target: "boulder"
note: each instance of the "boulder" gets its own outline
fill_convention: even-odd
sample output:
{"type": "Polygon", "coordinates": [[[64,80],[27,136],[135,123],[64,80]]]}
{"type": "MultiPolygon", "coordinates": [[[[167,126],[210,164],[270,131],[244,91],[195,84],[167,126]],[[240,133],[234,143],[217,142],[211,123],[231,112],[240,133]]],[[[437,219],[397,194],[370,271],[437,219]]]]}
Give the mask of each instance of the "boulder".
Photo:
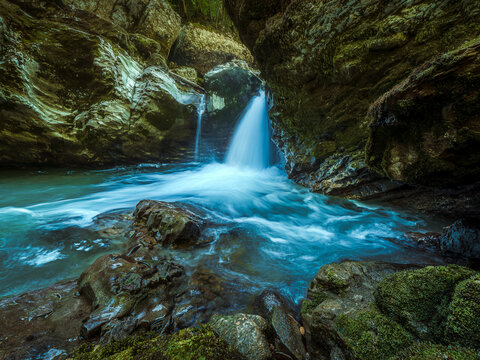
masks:
{"type": "MultiPolygon", "coordinates": [[[[282,0],[257,1],[253,0],[226,0],[225,5],[243,41],[251,51],[274,96],[274,106],[271,112],[275,140],[286,156],[286,168],[289,176],[299,183],[320,192],[352,198],[365,198],[388,193],[400,186],[385,178],[381,155],[384,148],[388,158],[395,156],[388,151],[392,137],[383,138],[379,130],[374,142],[380,151],[375,153],[374,169],[369,168],[365,158],[365,147],[370,135],[367,115],[370,107],[376,100],[406,79],[413,70],[424,63],[443,55],[469,41],[468,47],[476,48],[472,42],[478,35],[480,20],[480,3],[470,1],[460,1],[453,4],[448,0],[436,1],[433,5],[429,0],[410,1],[396,0],[384,2],[373,0],[348,2],[305,0],[294,1],[282,0]],[[379,176],[374,170],[383,169],[379,176]]],[[[423,146],[425,150],[424,160],[436,158],[434,168],[428,160],[419,166],[416,176],[390,176],[394,179],[410,179],[414,185],[448,182],[452,173],[450,182],[459,185],[478,177],[477,131],[474,119],[479,116],[475,90],[476,74],[465,69],[474,69],[474,64],[452,66],[444,98],[431,101],[439,105],[431,112],[422,112],[428,107],[427,82],[423,94],[407,93],[419,100],[426,101],[425,106],[410,106],[412,123],[402,122],[406,128],[395,127],[397,139],[403,138],[405,144],[423,146]],[[440,120],[441,128],[427,128],[433,117],[440,120]],[[420,134],[431,134],[417,144],[420,134]],[[418,135],[415,131],[424,124],[425,128],[418,135]],[[442,112],[450,126],[440,119],[442,112]],[[449,108],[450,103],[459,103],[458,107],[449,108]],[[457,128],[455,116],[460,116],[457,128]],[[456,94],[451,102],[449,94],[456,94]],[[442,145],[438,150],[434,144],[442,145]]],[[[474,59],[473,53],[468,50],[463,59],[467,62],[474,59]]],[[[434,90],[442,87],[432,84],[434,90]]]]}
{"type": "Polygon", "coordinates": [[[458,263],[473,263],[480,258],[480,232],[477,219],[462,219],[456,221],[451,225],[444,228],[441,234],[435,233],[409,233],[408,238],[421,247],[433,249],[437,251],[442,255],[458,263]]]}
{"type": "Polygon", "coordinates": [[[442,266],[428,266],[420,269],[416,266],[370,262],[354,262],[348,261],[340,264],[330,264],[322,267],[310,286],[307,297],[302,306],[302,314],[307,332],[308,348],[311,356],[316,359],[357,359],[361,360],[442,358],[443,355],[463,354],[465,359],[475,359],[474,354],[480,350],[477,337],[478,327],[474,319],[478,312],[477,300],[478,284],[478,273],[470,269],[456,265],[442,266]]]}
{"type": "MultiPolygon", "coordinates": [[[[347,261],[339,264],[334,263],[323,266],[316,275],[309,287],[307,295],[302,304],[302,319],[306,330],[307,350],[311,357],[317,359],[354,359],[353,351],[337,328],[337,322],[343,314],[347,315],[356,314],[369,309],[370,304],[374,301],[374,291],[379,282],[388,275],[412,267],[412,265],[404,265],[376,262],[361,262],[347,261]]],[[[386,321],[382,315],[377,316],[378,312],[374,311],[365,315],[360,319],[366,322],[368,318],[373,318],[378,327],[382,327],[386,321]]],[[[382,336],[388,335],[384,332],[382,336]]]]}
{"type": "Polygon", "coordinates": [[[301,360],[306,358],[306,353],[301,332],[301,327],[294,317],[294,304],[273,291],[266,290],[254,299],[254,307],[255,311],[269,321],[276,335],[281,346],[277,346],[276,352],[281,353],[290,353],[296,359],[301,360]]]}
{"type": "Polygon", "coordinates": [[[223,35],[194,24],[187,24],[182,29],[177,40],[170,53],[169,59],[179,65],[194,67],[198,74],[202,77],[215,66],[222,64],[235,59],[246,61],[249,65],[253,64],[253,58],[248,49],[242,44],[227,35],[223,35]]]}
{"type": "Polygon", "coordinates": [[[201,95],[194,90],[179,84],[169,76],[163,66],[149,66],[125,31],[85,11],[50,18],[49,12],[32,12],[33,17],[11,3],[1,2],[0,9],[2,20],[2,52],[0,66],[0,119],[0,166],[61,165],[96,166],[161,160],[172,154],[178,155],[186,147],[192,143],[195,135],[196,111],[194,104],[201,95]]]}
{"type": "Polygon", "coordinates": [[[134,213],[135,221],[134,225],[137,230],[137,234],[134,234],[133,238],[138,239],[145,236],[149,237],[153,240],[153,244],[159,244],[165,247],[170,246],[174,248],[181,248],[199,244],[202,242],[201,233],[205,223],[198,215],[183,206],[165,202],[147,200],[143,200],[138,204],[134,213]]]}
{"type": "Polygon", "coordinates": [[[249,360],[267,360],[271,358],[270,348],[265,335],[268,325],[265,319],[257,315],[239,314],[233,315],[214,315],[209,323],[217,334],[229,344],[236,349],[249,360]]]}

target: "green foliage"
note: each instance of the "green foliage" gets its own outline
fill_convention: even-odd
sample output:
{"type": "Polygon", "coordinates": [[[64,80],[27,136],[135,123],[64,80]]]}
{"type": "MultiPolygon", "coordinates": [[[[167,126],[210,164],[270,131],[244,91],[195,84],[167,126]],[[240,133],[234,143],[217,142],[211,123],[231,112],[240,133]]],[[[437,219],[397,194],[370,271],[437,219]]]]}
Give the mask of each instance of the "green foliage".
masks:
{"type": "Polygon", "coordinates": [[[446,338],[450,341],[465,346],[470,346],[480,348],[480,275],[477,275],[460,283],[456,288],[451,302],[449,306],[449,312],[446,327],[446,338]]]}
{"type": "Polygon", "coordinates": [[[406,350],[400,353],[394,360],[466,360],[478,360],[480,357],[480,352],[467,348],[446,346],[428,343],[416,343],[406,350]]]}
{"type": "Polygon", "coordinates": [[[413,341],[413,337],[399,324],[379,312],[376,308],[372,307],[359,313],[355,316],[349,315],[341,315],[337,321],[337,328],[347,343],[353,350],[356,357],[361,360],[369,360],[388,359],[401,350],[410,345],[413,341]]]}
{"type": "Polygon", "coordinates": [[[142,336],[130,336],[122,340],[117,341],[104,345],[100,345],[84,344],[75,351],[73,358],[75,360],[148,360],[152,359],[159,360],[207,360],[242,359],[241,355],[236,352],[223,340],[215,336],[212,330],[209,326],[203,326],[199,328],[191,328],[182,330],[170,336],[168,335],[159,336],[153,332],[142,336]]]}
{"type": "Polygon", "coordinates": [[[305,314],[310,312],[314,310],[317,306],[327,299],[327,295],[323,293],[316,293],[310,298],[312,299],[306,299],[302,302],[301,313],[305,314]]]}

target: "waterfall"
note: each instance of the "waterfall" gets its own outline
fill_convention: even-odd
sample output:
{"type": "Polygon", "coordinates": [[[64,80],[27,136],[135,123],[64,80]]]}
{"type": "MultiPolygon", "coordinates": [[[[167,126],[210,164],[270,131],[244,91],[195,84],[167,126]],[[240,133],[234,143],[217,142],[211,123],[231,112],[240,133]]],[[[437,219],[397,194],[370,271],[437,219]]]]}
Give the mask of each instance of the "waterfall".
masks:
{"type": "Polygon", "coordinates": [[[269,149],[270,145],[269,140],[268,113],[267,102],[265,92],[263,89],[259,95],[253,98],[247,107],[245,112],[236,129],[226,156],[226,163],[230,165],[260,169],[268,167],[269,163],[269,149]]]}
{"type": "Polygon", "coordinates": [[[199,147],[201,135],[202,125],[202,120],[206,107],[205,95],[203,93],[200,98],[199,103],[197,106],[197,128],[196,132],[195,149],[195,161],[198,161],[199,157],[199,147]]]}

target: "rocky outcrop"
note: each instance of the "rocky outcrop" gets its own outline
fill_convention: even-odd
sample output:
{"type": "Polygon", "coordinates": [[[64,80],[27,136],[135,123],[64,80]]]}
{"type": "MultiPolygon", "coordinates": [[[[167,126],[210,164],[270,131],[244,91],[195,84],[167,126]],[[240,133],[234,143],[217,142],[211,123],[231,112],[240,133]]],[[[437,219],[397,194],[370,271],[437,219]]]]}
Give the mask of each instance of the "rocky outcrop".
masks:
{"type": "Polygon", "coordinates": [[[156,41],[161,45],[161,51],[164,56],[167,56],[170,49],[176,39],[181,28],[181,17],[173,10],[168,1],[164,0],[123,0],[114,2],[102,0],[64,0],[64,3],[69,5],[74,8],[88,11],[121,27],[130,33],[138,33],[156,41]]]}
{"type": "Polygon", "coordinates": [[[480,311],[476,302],[477,293],[478,273],[470,269],[454,265],[446,266],[430,266],[420,269],[414,266],[372,262],[354,262],[348,261],[340,264],[330,264],[322,267],[310,285],[307,297],[302,304],[302,316],[306,327],[308,349],[313,359],[358,359],[362,360],[379,359],[420,359],[422,354],[430,353],[440,357],[449,354],[463,354],[465,359],[475,359],[479,348],[476,334],[477,326],[472,319],[480,311]]]}
{"type": "Polygon", "coordinates": [[[160,244],[165,247],[170,246],[174,248],[184,248],[201,243],[201,233],[206,223],[196,214],[182,206],[164,202],[148,200],[143,200],[138,204],[134,213],[135,220],[134,224],[136,231],[132,238],[135,242],[140,241],[154,245],[160,244]]]}
{"type": "MultiPolygon", "coordinates": [[[[419,167],[417,176],[397,176],[387,169],[387,164],[380,165],[384,152],[393,157],[388,151],[392,138],[384,138],[379,127],[374,128],[369,148],[379,150],[369,162],[380,175],[368,168],[365,159],[365,146],[369,137],[368,110],[377,99],[408,78],[413,69],[474,39],[478,34],[480,19],[480,6],[477,2],[423,1],[406,2],[399,0],[386,2],[370,1],[293,1],[273,0],[260,2],[251,0],[226,0],[225,4],[244,42],[250,49],[275,97],[275,103],[272,112],[276,141],[286,156],[286,168],[292,178],[298,182],[320,192],[354,198],[366,198],[398,188],[399,184],[383,178],[386,174],[396,180],[429,185],[447,183],[449,171],[459,171],[449,184],[458,184],[477,179],[478,160],[476,154],[478,107],[476,103],[474,62],[476,45],[470,44],[462,51],[441,57],[439,61],[423,68],[432,70],[422,74],[422,79],[443,73],[444,79],[449,79],[445,87],[411,79],[401,99],[419,100],[415,103],[398,102],[407,107],[413,117],[408,117],[411,125],[405,132],[395,127],[396,137],[404,139],[402,144],[415,144],[423,147],[427,158],[438,158],[440,166],[424,171],[430,166],[427,161],[419,167]],[[434,118],[442,123],[439,128],[416,132],[417,128],[425,125],[434,118]],[[429,89],[439,95],[432,102],[426,97],[429,89]],[[435,142],[443,146],[430,154],[428,149],[433,150],[435,142]],[[442,58],[452,66],[442,67],[442,58]],[[411,93],[423,87],[424,93],[411,93]],[[440,173],[449,166],[443,177],[440,173]],[[449,103],[449,94],[455,95],[449,103]],[[423,136],[419,145],[417,138],[423,136]],[[438,103],[437,108],[428,108],[438,103]],[[463,110],[461,104],[468,105],[463,110]]],[[[381,119],[389,119],[388,110],[381,119]]]]}
{"type": "Polygon", "coordinates": [[[202,77],[215,66],[237,59],[246,61],[250,65],[254,64],[252,56],[247,48],[232,38],[206,29],[207,28],[192,24],[187,24],[180,33],[176,43],[173,47],[170,53],[169,59],[179,65],[193,67],[198,73],[202,77]]]}
{"type": "Polygon", "coordinates": [[[430,185],[442,185],[470,183],[480,179],[480,158],[478,152],[472,150],[480,147],[480,125],[478,120],[480,112],[480,98],[477,91],[480,85],[480,38],[451,52],[442,55],[414,70],[408,78],[378,99],[372,106],[369,112],[371,120],[370,127],[371,131],[366,152],[368,165],[392,179],[408,183],[430,185]]]}
{"type": "Polygon", "coordinates": [[[144,161],[157,161],[165,158],[168,153],[187,146],[194,137],[196,110],[194,104],[200,96],[197,92],[173,81],[161,63],[151,66],[146,65],[150,61],[155,61],[155,54],[160,57],[158,42],[131,34],[91,13],[79,10],[51,9],[47,4],[45,9],[24,10],[4,0],[0,5],[0,16],[2,20],[2,61],[0,65],[0,144],[0,166],[41,165],[103,165],[144,161]],[[30,11],[35,16],[31,16],[24,11],[30,11]]]}

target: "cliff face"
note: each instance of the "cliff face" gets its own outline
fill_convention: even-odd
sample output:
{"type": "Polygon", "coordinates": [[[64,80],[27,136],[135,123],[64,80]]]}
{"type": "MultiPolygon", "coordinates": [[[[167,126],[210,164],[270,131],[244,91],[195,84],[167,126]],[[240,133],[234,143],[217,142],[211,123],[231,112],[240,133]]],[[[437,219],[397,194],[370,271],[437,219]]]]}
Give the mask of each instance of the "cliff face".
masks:
{"type": "Polygon", "coordinates": [[[179,64],[208,70],[231,59],[251,59],[251,55],[245,46],[228,37],[202,30],[205,37],[216,35],[214,46],[190,39],[188,50],[195,51],[195,63],[186,57],[184,47],[177,39],[183,33],[182,28],[196,28],[192,25],[183,26],[181,17],[163,0],[108,1],[98,0],[72,1],[12,1],[0,0],[0,166],[9,167],[46,165],[51,166],[102,166],[150,161],[162,161],[180,156],[191,150],[196,128],[197,106],[201,98],[201,87],[195,84],[197,73],[193,68],[193,81],[187,81],[170,71],[177,69],[179,64]],[[176,57],[174,62],[166,60],[175,43],[176,57]]]}
{"type": "Polygon", "coordinates": [[[355,1],[272,0],[261,2],[250,0],[226,0],[226,6],[239,31],[242,40],[251,50],[275,96],[275,105],[272,111],[276,140],[286,156],[289,175],[296,181],[320,192],[354,198],[365,198],[399,187],[398,181],[414,185],[455,185],[475,182],[479,178],[478,157],[473,154],[479,140],[478,77],[478,54],[475,40],[480,30],[480,3],[473,1],[440,1],[404,0],[382,1],[375,0],[355,1]],[[368,158],[364,151],[368,141],[368,158]],[[403,151],[410,146],[416,151],[403,151]],[[393,118],[397,119],[395,125],[390,123],[393,118]]]}

